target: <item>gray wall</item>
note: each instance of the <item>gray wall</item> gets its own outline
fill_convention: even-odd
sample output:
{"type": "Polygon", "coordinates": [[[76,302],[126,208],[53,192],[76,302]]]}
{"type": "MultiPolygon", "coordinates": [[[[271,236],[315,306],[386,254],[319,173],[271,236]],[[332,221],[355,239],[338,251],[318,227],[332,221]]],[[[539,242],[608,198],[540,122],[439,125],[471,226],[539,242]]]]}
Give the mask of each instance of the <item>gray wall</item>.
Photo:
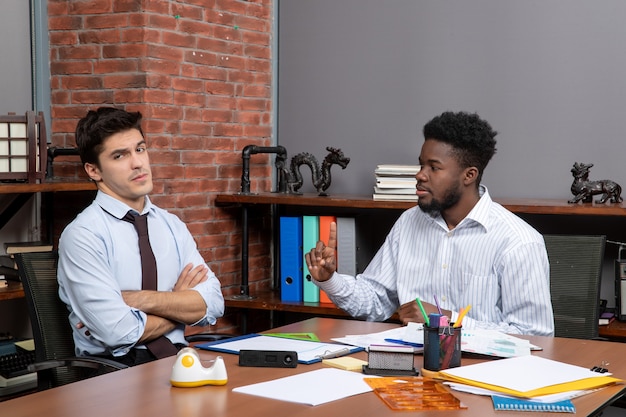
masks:
{"type": "MultiPolygon", "coordinates": [[[[423,139],[421,127],[434,116],[446,110],[478,112],[498,131],[498,151],[482,178],[494,197],[549,198],[570,199],[571,169],[574,162],[594,163],[590,179],[614,179],[626,189],[625,151],[626,128],[626,0],[536,0],[514,1],[490,0],[279,0],[278,41],[278,113],[277,142],[287,148],[290,157],[305,150],[323,159],[326,146],[340,147],[352,160],[345,171],[335,166],[330,194],[371,194],[374,182],[373,170],[380,163],[416,164],[423,139]]],[[[610,240],[626,241],[623,220],[609,217],[564,219],[560,223],[549,217],[531,220],[542,232],[606,234],[610,240]]],[[[617,245],[607,245],[601,296],[614,306],[613,261],[617,255],[617,245]]],[[[302,168],[306,184],[301,191],[314,192],[306,166],[302,168]]]]}
{"type": "MultiPolygon", "coordinates": [[[[626,187],[626,169],[623,164],[625,139],[626,97],[626,2],[622,0],[537,0],[515,1],[487,0],[288,0],[279,2],[278,143],[286,147],[290,157],[305,150],[323,159],[327,145],[340,147],[352,160],[345,172],[334,166],[331,193],[371,194],[374,181],[373,170],[380,163],[416,164],[422,142],[421,127],[432,117],[446,110],[478,112],[498,131],[498,152],[482,177],[493,197],[570,198],[571,167],[575,161],[595,163],[590,179],[612,179],[626,187]]],[[[305,191],[314,191],[305,167],[305,191]]]]}
{"type": "Polygon", "coordinates": [[[21,0],[2,0],[2,11],[0,15],[0,114],[6,114],[10,112],[21,114],[33,109],[32,98],[31,63],[31,42],[29,1],[21,0]]]}

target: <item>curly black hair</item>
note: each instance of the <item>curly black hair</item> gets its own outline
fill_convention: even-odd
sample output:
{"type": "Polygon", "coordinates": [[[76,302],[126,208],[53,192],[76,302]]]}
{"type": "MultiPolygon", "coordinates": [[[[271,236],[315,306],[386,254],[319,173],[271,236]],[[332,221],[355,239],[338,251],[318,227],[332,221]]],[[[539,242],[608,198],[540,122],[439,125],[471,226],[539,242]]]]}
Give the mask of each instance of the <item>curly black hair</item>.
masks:
{"type": "Polygon", "coordinates": [[[424,126],[423,131],[425,140],[431,139],[446,143],[452,146],[459,164],[463,167],[476,167],[479,172],[478,183],[488,163],[496,152],[496,142],[495,138],[497,134],[486,120],[482,120],[476,113],[458,112],[451,112],[447,111],[434,118],[424,126]]]}

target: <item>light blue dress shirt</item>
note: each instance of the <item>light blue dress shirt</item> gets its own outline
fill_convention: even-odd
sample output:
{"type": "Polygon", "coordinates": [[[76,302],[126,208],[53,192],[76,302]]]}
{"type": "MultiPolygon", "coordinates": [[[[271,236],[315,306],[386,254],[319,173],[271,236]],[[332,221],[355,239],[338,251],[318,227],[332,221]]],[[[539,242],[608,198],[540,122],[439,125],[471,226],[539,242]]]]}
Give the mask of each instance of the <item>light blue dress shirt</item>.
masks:
{"type": "Polygon", "coordinates": [[[417,298],[433,304],[436,294],[442,308],[453,312],[453,322],[462,308],[471,305],[471,309],[462,322],[464,328],[492,329],[514,334],[553,335],[554,329],[553,314],[550,295],[549,265],[543,237],[523,220],[491,200],[487,188],[480,185],[481,198],[468,215],[453,230],[449,229],[441,216],[432,217],[417,207],[405,211],[396,222],[381,247],[364,272],[356,277],[335,273],[328,281],[315,283],[327,293],[333,302],[353,316],[373,321],[388,319],[402,305],[417,298]]]}
{"type": "MultiPolygon", "coordinates": [[[[137,232],[131,223],[121,220],[131,208],[99,190],[94,201],[67,226],[60,237],[58,275],[60,299],[68,305],[69,321],[72,326],[77,355],[94,354],[121,356],[129,352],[143,334],[147,318],[145,313],[126,304],[122,297],[122,290],[141,290],[142,278],[137,232]],[[86,326],[82,329],[75,329],[79,321],[86,326]]],[[[143,214],[148,212],[148,225],[150,242],[157,261],[158,291],[171,291],[184,267],[190,263],[195,266],[206,263],[198,251],[195,241],[184,223],[176,216],[155,206],[147,198],[143,214]]],[[[202,326],[215,323],[224,313],[224,302],[220,283],[213,272],[209,270],[209,279],[193,288],[206,300],[206,316],[194,324],[202,326]]],[[[184,337],[184,323],[165,335],[174,343],[186,343],[184,337]]]]}

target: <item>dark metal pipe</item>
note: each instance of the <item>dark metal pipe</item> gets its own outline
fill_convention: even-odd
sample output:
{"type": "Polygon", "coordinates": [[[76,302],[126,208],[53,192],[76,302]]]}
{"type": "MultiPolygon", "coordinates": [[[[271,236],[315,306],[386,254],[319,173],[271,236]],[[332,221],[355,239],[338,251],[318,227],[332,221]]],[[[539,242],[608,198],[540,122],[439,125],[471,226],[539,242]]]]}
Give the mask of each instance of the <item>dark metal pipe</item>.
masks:
{"type": "MultiPolygon", "coordinates": [[[[250,194],[250,158],[252,154],[267,153],[272,153],[276,154],[275,164],[277,169],[278,181],[278,192],[286,192],[285,164],[287,157],[287,151],[283,146],[265,147],[261,147],[254,145],[247,145],[242,152],[242,167],[241,190],[241,194],[250,194]]],[[[241,272],[242,274],[241,279],[240,292],[237,298],[248,299],[252,298],[249,293],[249,230],[248,207],[244,204],[241,209],[242,211],[242,244],[241,257],[242,263],[241,272]]]]}
{"type": "Polygon", "coordinates": [[[287,151],[283,146],[261,147],[254,145],[247,145],[242,152],[242,167],[241,190],[241,194],[250,194],[250,156],[254,154],[265,153],[272,153],[276,155],[275,165],[277,169],[278,183],[278,192],[286,192],[286,181],[284,168],[287,157],[287,151]]]}

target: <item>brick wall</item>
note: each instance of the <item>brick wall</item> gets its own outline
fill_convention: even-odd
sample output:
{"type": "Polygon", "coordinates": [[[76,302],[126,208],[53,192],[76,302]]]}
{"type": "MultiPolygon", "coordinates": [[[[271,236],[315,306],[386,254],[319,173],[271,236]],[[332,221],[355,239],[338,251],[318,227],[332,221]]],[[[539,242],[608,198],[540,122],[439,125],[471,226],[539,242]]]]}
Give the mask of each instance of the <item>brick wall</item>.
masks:
{"type": "MultiPolygon", "coordinates": [[[[272,120],[272,0],[239,1],[228,0],[48,0],[50,42],[52,141],[55,146],[75,146],[73,131],[77,122],[88,110],[104,105],[112,105],[142,112],[155,181],[152,199],[156,204],[178,215],[188,226],[195,238],[201,253],[221,281],[225,296],[239,292],[241,227],[238,209],[215,207],[214,200],[216,193],[239,192],[241,173],[241,150],[247,145],[271,146],[272,120]]],[[[250,280],[253,289],[270,286],[271,264],[269,248],[270,228],[267,216],[262,216],[250,232],[250,280]]],[[[252,191],[270,190],[272,181],[269,157],[258,155],[251,163],[252,191]]],[[[59,229],[73,217],[79,208],[72,206],[74,202],[57,195],[55,201],[59,229]]],[[[70,158],[60,159],[60,164],[55,163],[55,176],[85,178],[82,167],[70,158]]],[[[234,318],[228,317],[218,323],[221,330],[233,325],[234,318]]]]}

